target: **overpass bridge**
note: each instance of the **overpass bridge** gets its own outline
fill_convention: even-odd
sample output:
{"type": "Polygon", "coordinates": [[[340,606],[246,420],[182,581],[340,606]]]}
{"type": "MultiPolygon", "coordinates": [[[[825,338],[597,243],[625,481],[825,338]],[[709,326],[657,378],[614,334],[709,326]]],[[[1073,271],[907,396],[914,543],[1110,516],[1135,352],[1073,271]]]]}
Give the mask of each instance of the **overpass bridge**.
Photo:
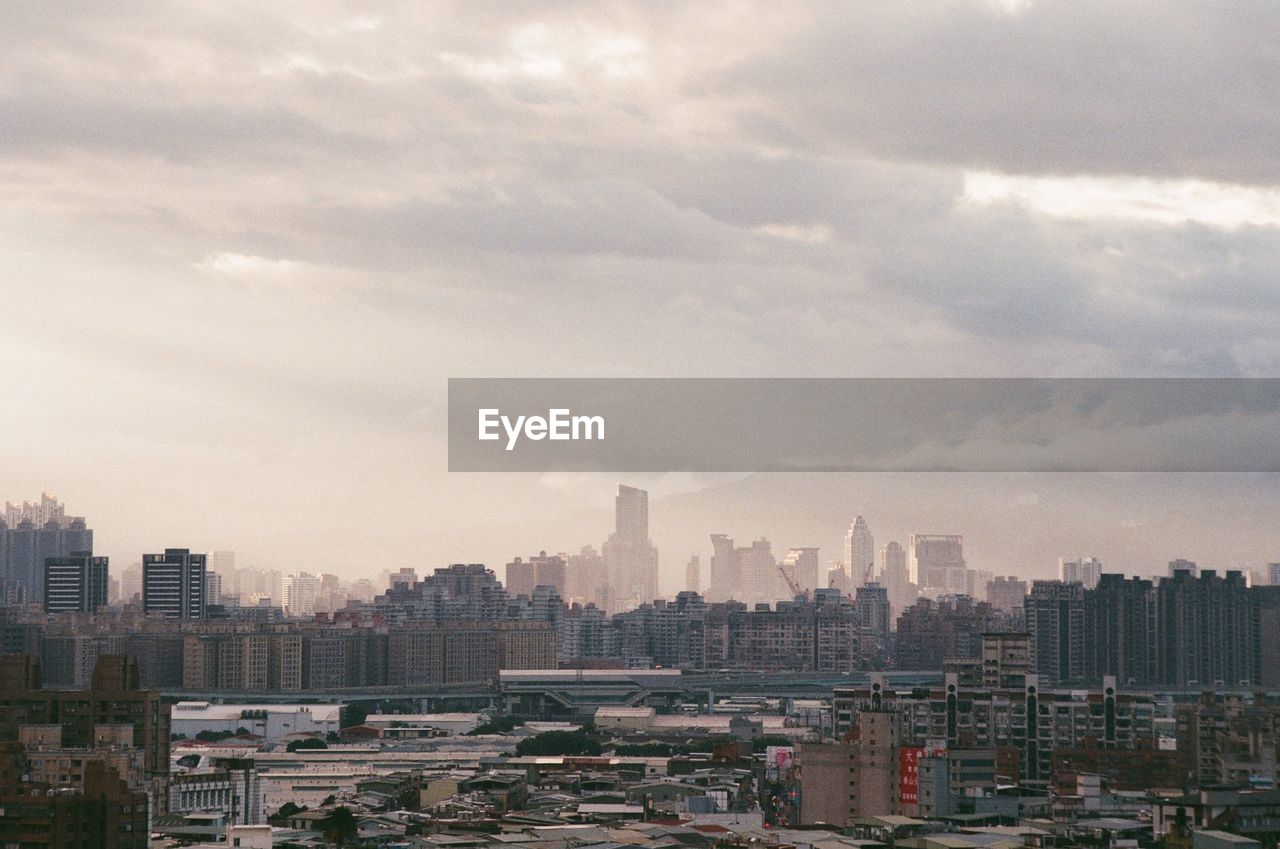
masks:
{"type": "MultiPolygon", "coordinates": [[[[423,712],[490,709],[527,715],[587,715],[599,706],[634,706],[675,707],[683,703],[709,704],[716,699],[737,696],[766,696],[772,698],[829,698],[834,688],[868,683],[870,673],[757,672],[728,670],[698,672],[660,669],[572,670],[503,670],[498,681],[435,685],[405,685],[314,690],[206,690],[164,689],[161,694],[169,701],[202,701],[225,703],[323,704],[388,701],[404,701],[423,712]]],[[[942,681],[940,671],[893,671],[885,674],[894,686],[924,686],[942,681]]]]}

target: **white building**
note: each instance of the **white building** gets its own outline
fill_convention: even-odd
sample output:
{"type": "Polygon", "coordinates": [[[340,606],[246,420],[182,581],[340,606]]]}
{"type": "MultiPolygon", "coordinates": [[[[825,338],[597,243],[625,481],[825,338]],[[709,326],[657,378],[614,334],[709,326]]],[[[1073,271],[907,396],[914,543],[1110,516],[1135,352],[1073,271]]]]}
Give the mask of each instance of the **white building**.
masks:
{"type": "Polygon", "coordinates": [[[324,735],[340,730],[340,704],[217,704],[204,701],[187,701],[174,704],[171,716],[171,732],[193,739],[202,731],[237,733],[242,728],[253,734],[270,739],[301,733],[324,735]]]}
{"type": "Polygon", "coordinates": [[[287,615],[296,618],[311,618],[315,616],[317,599],[320,589],[320,577],[303,572],[296,575],[290,576],[288,585],[285,592],[285,606],[287,615]]]}

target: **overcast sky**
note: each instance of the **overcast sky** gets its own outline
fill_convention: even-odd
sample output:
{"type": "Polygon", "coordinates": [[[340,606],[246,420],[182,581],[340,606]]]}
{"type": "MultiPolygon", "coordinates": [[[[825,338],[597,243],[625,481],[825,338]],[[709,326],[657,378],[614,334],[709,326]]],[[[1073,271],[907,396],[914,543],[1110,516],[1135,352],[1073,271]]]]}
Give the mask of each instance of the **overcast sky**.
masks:
{"type": "MultiPolygon", "coordinates": [[[[537,550],[528,528],[581,516],[582,544],[607,532],[612,479],[446,474],[443,435],[447,376],[1280,375],[1280,51],[1280,7],[1270,0],[1128,2],[1121,0],[775,3],[465,3],[208,4],[9,3],[0,14],[0,349],[6,367],[0,411],[0,500],[54,491],[98,530],[98,550],[124,563],[163,545],[237,549],[241,562],[355,574],[412,558],[427,566],[537,550]]],[[[697,489],[703,480],[637,480],[660,493],[697,489]]],[[[670,577],[682,569],[684,552],[663,562],[670,577]]]]}

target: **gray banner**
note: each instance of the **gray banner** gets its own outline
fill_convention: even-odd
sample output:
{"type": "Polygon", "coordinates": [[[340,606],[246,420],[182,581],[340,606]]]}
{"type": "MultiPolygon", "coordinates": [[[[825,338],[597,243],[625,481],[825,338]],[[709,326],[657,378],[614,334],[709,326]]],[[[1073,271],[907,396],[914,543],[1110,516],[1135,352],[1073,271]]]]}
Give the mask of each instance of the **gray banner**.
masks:
{"type": "Polygon", "coordinates": [[[1137,379],[869,379],[777,378],[629,379],[511,379],[457,378],[449,380],[449,469],[461,472],[1021,471],[1280,472],[1280,380],[1239,378],[1137,379]]]}

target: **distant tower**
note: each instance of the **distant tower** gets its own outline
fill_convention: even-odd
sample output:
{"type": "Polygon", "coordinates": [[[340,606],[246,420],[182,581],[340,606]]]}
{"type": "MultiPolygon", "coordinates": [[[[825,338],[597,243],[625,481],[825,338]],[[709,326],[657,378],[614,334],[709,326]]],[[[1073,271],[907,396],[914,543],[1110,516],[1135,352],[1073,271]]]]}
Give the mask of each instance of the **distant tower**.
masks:
{"type": "Polygon", "coordinates": [[[853,587],[858,587],[874,579],[874,568],[875,550],[873,536],[864,517],[859,514],[846,533],[844,546],[845,562],[853,587]]]}
{"type": "Polygon", "coordinates": [[[724,534],[713,534],[709,537],[713,547],[713,552],[710,563],[710,584],[707,599],[712,602],[722,602],[741,597],[739,567],[735,552],[734,539],[724,534]]]}
{"type": "Polygon", "coordinates": [[[614,612],[634,608],[645,602],[651,602],[658,596],[658,552],[649,539],[648,512],[648,494],[644,490],[620,484],[615,501],[615,530],[601,548],[609,577],[609,588],[612,595],[614,612]]]}
{"type": "MultiPolygon", "coordinates": [[[[821,567],[818,548],[814,547],[790,548],[784,559],[782,567],[799,588],[812,596],[814,590],[823,586],[819,573],[821,567]]],[[[792,594],[787,586],[785,598],[790,599],[792,594]]]]}
{"type": "Polygon", "coordinates": [[[1060,580],[1066,583],[1081,583],[1087,591],[1096,588],[1102,573],[1102,562],[1096,558],[1090,557],[1088,558],[1059,558],[1059,566],[1060,580]]]}
{"type": "Polygon", "coordinates": [[[692,592],[701,593],[701,578],[700,559],[697,553],[691,555],[690,559],[686,567],[685,582],[685,590],[692,592]]]}

